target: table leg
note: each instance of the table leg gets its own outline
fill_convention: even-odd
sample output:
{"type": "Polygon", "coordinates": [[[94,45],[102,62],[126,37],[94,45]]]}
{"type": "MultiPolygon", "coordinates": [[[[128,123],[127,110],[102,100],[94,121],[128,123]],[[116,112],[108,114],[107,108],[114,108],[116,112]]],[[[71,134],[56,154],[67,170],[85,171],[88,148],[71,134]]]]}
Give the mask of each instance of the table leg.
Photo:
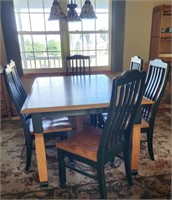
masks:
{"type": "Polygon", "coordinates": [[[140,141],[141,129],[140,124],[136,124],[138,125],[134,125],[133,129],[132,144],[132,161],[131,165],[132,173],[133,175],[138,173],[139,164],[140,152],[140,141]]]}
{"type": "Polygon", "coordinates": [[[48,175],[46,159],[45,147],[43,133],[37,133],[39,134],[35,134],[35,140],[36,154],[38,170],[39,178],[41,187],[42,186],[48,186],[48,175]]]}
{"type": "Polygon", "coordinates": [[[83,116],[80,115],[75,117],[76,121],[76,129],[77,133],[80,132],[84,131],[83,130],[83,116]]]}

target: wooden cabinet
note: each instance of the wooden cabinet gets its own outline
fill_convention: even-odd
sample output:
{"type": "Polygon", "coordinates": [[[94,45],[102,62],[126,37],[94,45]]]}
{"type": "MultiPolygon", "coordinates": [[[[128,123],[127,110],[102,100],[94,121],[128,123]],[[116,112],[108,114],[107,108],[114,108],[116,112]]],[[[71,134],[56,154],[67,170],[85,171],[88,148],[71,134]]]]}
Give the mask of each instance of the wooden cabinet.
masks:
{"type": "MultiPolygon", "coordinates": [[[[149,59],[152,60],[152,59],[159,58],[165,61],[165,62],[169,63],[170,67],[170,71],[171,70],[172,58],[172,47],[171,49],[172,43],[172,30],[170,30],[170,28],[172,29],[172,6],[170,5],[161,5],[159,6],[158,6],[153,9],[152,20],[152,28],[151,33],[150,48],[149,59]]],[[[171,71],[169,77],[165,92],[162,99],[162,103],[172,104],[171,103],[171,71]]]]}
{"type": "Polygon", "coordinates": [[[13,104],[12,104],[6,89],[5,82],[2,72],[1,65],[0,67],[0,110],[1,108],[0,113],[0,119],[3,120],[11,120],[15,119],[13,120],[19,119],[17,113],[17,112],[13,104]]]}
{"type": "Polygon", "coordinates": [[[172,30],[170,30],[170,28],[172,29],[172,21],[171,17],[172,11],[172,6],[170,5],[162,5],[158,6],[153,9],[152,22],[151,40],[150,43],[150,52],[149,59],[161,58],[162,59],[166,62],[170,63],[171,66],[172,55],[171,48],[172,34],[172,30]]]}
{"type": "Polygon", "coordinates": [[[1,113],[1,119],[5,117],[8,117],[10,120],[11,116],[11,104],[6,90],[3,76],[1,72],[0,73],[0,88],[1,96],[0,94],[1,103],[0,101],[1,113]]]}

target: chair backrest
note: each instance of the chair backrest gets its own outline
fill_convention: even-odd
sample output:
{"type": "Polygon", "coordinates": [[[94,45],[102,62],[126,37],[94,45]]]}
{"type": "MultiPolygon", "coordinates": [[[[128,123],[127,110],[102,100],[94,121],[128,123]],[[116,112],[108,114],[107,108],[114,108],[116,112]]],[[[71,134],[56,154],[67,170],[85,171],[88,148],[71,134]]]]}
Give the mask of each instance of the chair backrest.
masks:
{"type": "Polygon", "coordinates": [[[161,100],[166,87],[170,70],[169,65],[161,60],[160,59],[156,59],[154,60],[150,60],[149,64],[148,69],[146,80],[146,87],[144,95],[147,98],[154,101],[155,103],[152,105],[147,105],[143,106],[142,113],[142,117],[148,121],[151,119],[152,120],[156,119],[155,118],[155,115],[157,111],[159,104],[161,100]]]}
{"type": "Polygon", "coordinates": [[[133,56],[132,58],[131,56],[130,69],[131,70],[136,69],[140,71],[143,69],[143,59],[142,59],[138,56],[133,56]]]}
{"type": "Polygon", "coordinates": [[[68,56],[66,57],[66,61],[67,75],[82,75],[89,74],[91,73],[90,64],[90,56],[76,55],[72,56],[68,56]]]}
{"type": "Polygon", "coordinates": [[[11,72],[13,76],[15,83],[19,90],[19,92],[20,92],[24,102],[27,96],[27,94],[24,88],[23,83],[22,83],[17,71],[15,63],[12,59],[11,62],[7,65],[9,66],[8,69],[10,67],[11,68],[11,72]]]}
{"type": "Polygon", "coordinates": [[[17,74],[17,73],[14,62],[12,60],[12,62],[4,67],[3,72],[4,77],[7,90],[8,93],[12,102],[14,105],[18,114],[22,120],[23,121],[24,121],[31,117],[30,116],[29,114],[20,114],[20,111],[24,103],[27,96],[20,80],[17,74]]]}
{"type": "Polygon", "coordinates": [[[114,158],[115,155],[117,155],[126,148],[130,151],[132,129],[133,127],[135,117],[138,109],[141,104],[142,99],[145,87],[146,72],[135,70],[128,70],[120,76],[113,79],[112,87],[112,91],[110,105],[107,119],[101,138],[100,144],[98,150],[98,162],[104,159],[103,163],[105,163],[109,160],[114,158]]]}

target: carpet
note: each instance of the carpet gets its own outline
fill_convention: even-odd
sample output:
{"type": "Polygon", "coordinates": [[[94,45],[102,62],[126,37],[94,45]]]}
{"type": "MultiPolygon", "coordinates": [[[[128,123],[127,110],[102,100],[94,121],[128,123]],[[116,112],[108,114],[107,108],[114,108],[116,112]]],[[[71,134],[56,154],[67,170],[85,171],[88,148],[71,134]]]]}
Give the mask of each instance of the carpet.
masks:
{"type": "MultiPolygon", "coordinates": [[[[26,172],[24,170],[25,162],[25,158],[20,156],[24,143],[23,132],[19,121],[1,121],[1,159],[0,157],[1,164],[1,199],[96,199],[100,198],[98,185],[96,180],[89,178],[67,169],[67,187],[63,189],[60,189],[58,177],[58,167],[55,148],[46,149],[49,183],[48,187],[40,188],[36,162],[35,152],[33,151],[32,165],[30,171],[26,172]]],[[[171,111],[168,107],[164,109],[159,109],[156,119],[154,134],[154,145],[155,161],[150,160],[148,155],[146,143],[141,143],[141,148],[139,168],[139,173],[133,177],[134,184],[131,188],[126,180],[123,160],[116,158],[114,168],[107,164],[105,171],[106,175],[106,183],[108,199],[171,199],[171,119],[171,111]]],[[[93,169],[88,166],[78,162],[78,167],[95,174],[93,169]]],[[[55,144],[54,140],[51,139],[46,141],[46,144],[55,144]]],[[[145,139],[145,134],[142,134],[142,139],[145,139]]]]}

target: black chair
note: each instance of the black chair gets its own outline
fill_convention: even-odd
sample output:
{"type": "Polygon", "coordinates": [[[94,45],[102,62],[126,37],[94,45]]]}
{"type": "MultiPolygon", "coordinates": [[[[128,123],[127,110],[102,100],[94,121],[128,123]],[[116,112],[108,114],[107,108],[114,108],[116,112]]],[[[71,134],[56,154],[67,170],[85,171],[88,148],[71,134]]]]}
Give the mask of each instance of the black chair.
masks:
{"type": "Polygon", "coordinates": [[[19,92],[20,92],[23,99],[24,101],[27,97],[27,94],[22,83],[17,71],[15,64],[16,63],[12,60],[11,60],[9,65],[12,66],[10,67],[14,69],[12,70],[11,71],[11,72],[13,76],[15,83],[17,86],[19,90],[19,92]]]}
{"type": "Polygon", "coordinates": [[[105,164],[114,159],[119,153],[123,152],[124,156],[125,168],[128,181],[131,186],[133,183],[131,172],[131,142],[132,130],[137,110],[141,103],[142,98],[145,87],[146,72],[141,72],[137,70],[129,70],[119,77],[116,77],[113,81],[112,91],[110,104],[108,117],[105,126],[103,130],[97,127],[91,126],[87,129],[82,132],[73,135],[67,139],[56,144],[57,148],[58,157],[59,173],[59,178],[61,187],[65,187],[66,181],[66,166],[73,170],[89,177],[98,179],[99,186],[101,198],[106,199],[107,197],[105,183],[105,172],[104,170],[105,164]],[[91,166],[97,170],[97,174],[96,176],[89,174],[85,171],[82,171],[69,163],[65,162],[65,157],[69,157],[69,160],[73,159],[82,162],[91,166]]]}
{"type": "Polygon", "coordinates": [[[142,59],[138,56],[133,56],[132,58],[131,56],[130,68],[131,70],[136,69],[140,71],[143,69],[143,59],[142,59]]]}
{"type": "Polygon", "coordinates": [[[142,122],[145,126],[145,121],[147,125],[140,129],[142,133],[147,133],[148,150],[150,158],[154,161],[153,144],[153,139],[154,125],[157,111],[163,95],[167,84],[170,69],[168,65],[168,64],[159,59],[154,59],[156,60],[150,60],[148,68],[147,76],[146,81],[146,89],[144,95],[147,98],[155,102],[151,105],[144,105],[142,109],[142,116],[143,120],[142,122]]]}
{"type": "MultiPolygon", "coordinates": [[[[11,64],[5,66],[3,70],[3,73],[6,85],[7,91],[9,95],[11,100],[14,105],[19,116],[21,121],[24,133],[25,138],[26,152],[26,164],[25,171],[29,170],[31,163],[32,151],[34,136],[33,130],[32,119],[30,114],[21,114],[20,111],[23,105],[27,95],[25,97],[25,91],[23,94],[22,88],[24,89],[22,83],[19,79],[14,62],[9,63],[11,64]]],[[[67,138],[67,132],[72,130],[71,125],[67,117],[65,117],[61,118],[54,115],[54,116],[43,117],[42,119],[44,134],[45,132],[44,137],[50,137],[48,136],[55,137],[60,137],[62,141],[62,139],[67,138]]]]}
{"type": "Polygon", "coordinates": [[[90,60],[90,56],[78,55],[74,55],[72,56],[67,56],[66,59],[66,65],[67,75],[82,75],[89,74],[91,73],[90,60]]]}
{"type": "MultiPolygon", "coordinates": [[[[107,117],[108,113],[100,113],[102,114],[98,114],[92,115],[91,122],[91,124],[95,125],[93,126],[98,126],[99,128],[103,128],[107,119],[107,117]]],[[[131,56],[130,66],[130,70],[136,69],[140,71],[143,69],[143,59],[142,59],[138,56],[133,56],[132,58],[131,56]]]]}
{"type": "MultiPolygon", "coordinates": [[[[91,56],[78,55],[74,55],[72,56],[67,56],[66,58],[66,62],[67,76],[72,75],[88,75],[86,74],[90,75],[91,74],[90,57],[91,56]]],[[[92,122],[95,121],[95,117],[98,115],[91,114],[90,116],[91,124],[95,123],[96,122],[92,122]]]]}

